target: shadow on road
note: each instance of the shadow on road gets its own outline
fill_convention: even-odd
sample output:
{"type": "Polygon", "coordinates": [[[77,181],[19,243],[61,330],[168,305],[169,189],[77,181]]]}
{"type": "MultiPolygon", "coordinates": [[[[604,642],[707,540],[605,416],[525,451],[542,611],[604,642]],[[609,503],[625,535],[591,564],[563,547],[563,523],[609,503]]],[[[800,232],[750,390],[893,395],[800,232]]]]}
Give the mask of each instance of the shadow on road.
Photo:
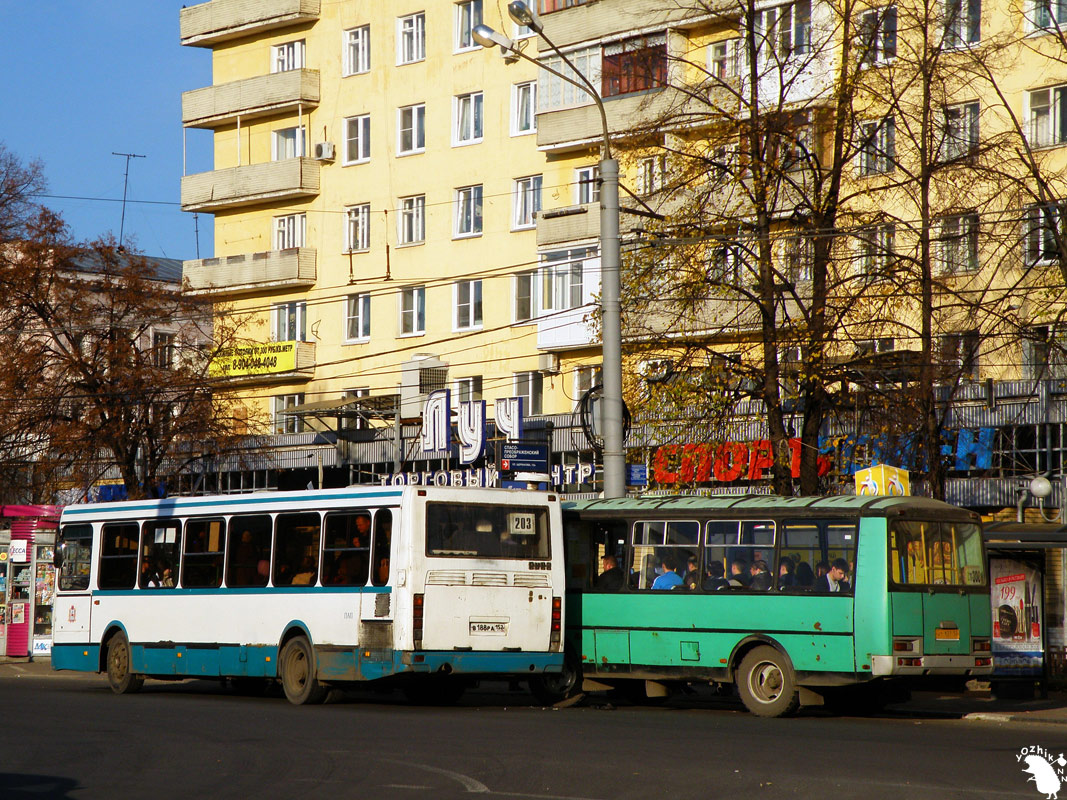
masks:
{"type": "Polygon", "coordinates": [[[19,800],[33,798],[37,800],[75,800],[69,793],[82,788],[79,782],[68,778],[52,776],[8,773],[0,773],[0,796],[8,800],[19,800]]]}

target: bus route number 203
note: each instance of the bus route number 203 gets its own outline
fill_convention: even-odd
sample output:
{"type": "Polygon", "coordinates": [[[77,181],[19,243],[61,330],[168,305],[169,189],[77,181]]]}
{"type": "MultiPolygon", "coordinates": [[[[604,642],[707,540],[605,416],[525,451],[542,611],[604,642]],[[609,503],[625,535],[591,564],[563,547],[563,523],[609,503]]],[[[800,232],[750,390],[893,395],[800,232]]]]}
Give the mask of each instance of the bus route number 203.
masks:
{"type": "Polygon", "coordinates": [[[516,512],[508,514],[508,531],[511,536],[529,536],[536,533],[536,522],[534,513],[525,513],[516,512]]]}

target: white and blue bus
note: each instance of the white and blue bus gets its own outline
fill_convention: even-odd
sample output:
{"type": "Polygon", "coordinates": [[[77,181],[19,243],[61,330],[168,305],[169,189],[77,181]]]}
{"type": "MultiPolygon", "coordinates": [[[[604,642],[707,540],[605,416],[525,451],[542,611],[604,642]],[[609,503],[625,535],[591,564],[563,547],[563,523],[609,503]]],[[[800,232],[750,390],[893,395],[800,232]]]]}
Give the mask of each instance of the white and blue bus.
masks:
{"type": "Polygon", "coordinates": [[[146,678],[279,679],[289,700],[297,704],[320,702],[330,687],[373,681],[395,681],[412,697],[438,701],[458,698],[466,681],[474,677],[529,678],[534,686],[562,668],[561,630],[565,584],[560,504],[557,496],[540,492],[475,488],[353,487],[345,489],[207,496],[68,506],[62,514],[56,552],[57,578],[52,666],[55,670],[105,671],[115,693],[138,691],[146,678]]]}

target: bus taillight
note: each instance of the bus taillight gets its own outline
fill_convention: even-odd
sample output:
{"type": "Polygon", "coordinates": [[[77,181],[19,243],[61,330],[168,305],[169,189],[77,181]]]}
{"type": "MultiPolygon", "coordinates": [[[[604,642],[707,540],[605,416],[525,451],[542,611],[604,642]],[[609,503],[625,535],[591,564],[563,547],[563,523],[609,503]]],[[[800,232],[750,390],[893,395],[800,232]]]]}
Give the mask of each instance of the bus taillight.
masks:
{"type": "Polygon", "coordinates": [[[413,594],[413,628],[414,650],[422,649],[424,612],[424,594],[413,594]]]}
{"type": "Polygon", "coordinates": [[[562,620],[562,598],[558,597],[553,597],[552,606],[552,620],[550,641],[552,645],[558,646],[561,640],[562,620]]]}
{"type": "Polygon", "coordinates": [[[978,637],[972,639],[972,652],[991,652],[991,641],[987,638],[976,638],[978,637]]]}

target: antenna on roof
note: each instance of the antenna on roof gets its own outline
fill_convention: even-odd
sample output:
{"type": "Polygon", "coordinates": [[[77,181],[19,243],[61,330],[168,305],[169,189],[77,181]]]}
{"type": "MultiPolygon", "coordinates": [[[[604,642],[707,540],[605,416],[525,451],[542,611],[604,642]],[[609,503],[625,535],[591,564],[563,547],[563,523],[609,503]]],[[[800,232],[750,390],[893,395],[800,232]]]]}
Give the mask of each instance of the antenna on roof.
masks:
{"type": "Polygon", "coordinates": [[[128,182],[129,164],[131,158],[146,158],[146,156],[132,153],[121,153],[113,151],[112,155],[114,155],[126,158],[126,165],[124,179],[124,191],[122,205],[122,212],[120,226],[119,246],[120,250],[124,249],[124,245],[123,234],[128,182]]]}

